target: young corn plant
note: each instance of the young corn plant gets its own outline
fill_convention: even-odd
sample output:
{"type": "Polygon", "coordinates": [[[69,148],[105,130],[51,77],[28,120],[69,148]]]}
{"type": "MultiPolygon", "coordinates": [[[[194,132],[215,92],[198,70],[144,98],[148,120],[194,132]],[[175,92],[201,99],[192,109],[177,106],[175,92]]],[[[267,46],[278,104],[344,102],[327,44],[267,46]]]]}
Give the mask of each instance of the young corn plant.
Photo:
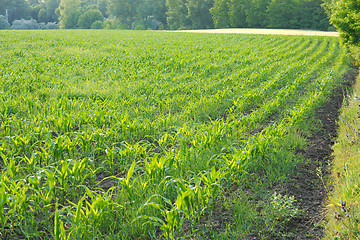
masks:
{"type": "Polygon", "coordinates": [[[123,187],[123,191],[125,191],[128,195],[129,199],[132,200],[135,195],[134,195],[136,190],[136,186],[134,185],[134,181],[131,181],[131,179],[136,169],[135,170],[136,164],[135,160],[130,167],[127,174],[125,178],[120,178],[119,180],[119,184],[123,187]]]}
{"type": "Polygon", "coordinates": [[[212,206],[211,211],[213,211],[215,206],[215,205],[218,195],[222,193],[222,188],[223,180],[225,179],[226,173],[221,169],[217,171],[216,172],[215,166],[213,166],[210,171],[206,171],[200,175],[200,178],[203,182],[205,186],[204,187],[204,198],[206,198],[206,195],[210,197],[212,202],[212,206]]]}
{"type": "Polygon", "coordinates": [[[145,204],[141,205],[138,211],[138,215],[142,210],[142,209],[148,206],[158,210],[160,210],[162,216],[164,216],[164,220],[155,216],[141,215],[134,220],[135,221],[142,219],[147,220],[143,225],[150,223],[157,227],[162,231],[162,235],[167,239],[175,239],[177,231],[181,230],[181,225],[183,221],[181,221],[181,210],[173,205],[170,200],[163,197],[157,194],[152,196],[151,196],[145,204]],[[160,197],[167,205],[158,204],[150,200],[155,197],[160,197]]]}
{"type": "Polygon", "coordinates": [[[5,233],[5,228],[7,227],[7,223],[9,219],[7,205],[8,207],[8,201],[9,195],[7,191],[6,192],[5,184],[6,184],[4,180],[5,176],[2,176],[0,190],[0,220],[1,232],[4,233],[5,233]]]}
{"type": "Polygon", "coordinates": [[[55,207],[54,224],[54,239],[57,240],[67,240],[68,238],[65,231],[64,224],[60,218],[58,203],[56,203],[55,207]]]}
{"type": "Polygon", "coordinates": [[[68,201],[73,207],[73,209],[68,209],[68,214],[71,218],[73,225],[72,229],[68,236],[72,236],[76,238],[92,238],[97,236],[95,235],[91,235],[89,229],[101,229],[106,227],[105,224],[108,224],[110,220],[106,218],[111,215],[113,212],[122,207],[123,206],[113,201],[113,193],[114,187],[109,189],[105,194],[102,195],[92,192],[89,188],[85,187],[86,194],[81,198],[77,204],[72,202],[68,201]],[[86,200],[88,197],[90,200],[86,200]]]}
{"type": "Polygon", "coordinates": [[[165,175],[166,174],[171,170],[172,170],[174,163],[174,158],[169,158],[165,156],[160,156],[156,155],[152,157],[149,157],[150,161],[145,161],[145,166],[144,168],[147,174],[148,174],[151,181],[158,181],[162,180],[165,175]]]}

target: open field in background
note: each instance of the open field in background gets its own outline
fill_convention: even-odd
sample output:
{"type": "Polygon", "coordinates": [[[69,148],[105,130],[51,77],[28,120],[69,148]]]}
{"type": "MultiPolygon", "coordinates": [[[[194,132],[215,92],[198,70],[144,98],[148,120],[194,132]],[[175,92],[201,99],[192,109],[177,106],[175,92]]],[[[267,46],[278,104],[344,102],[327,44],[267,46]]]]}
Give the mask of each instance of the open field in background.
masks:
{"type": "Polygon", "coordinates": [[[297,153],[306,146],[306,137],[316,132],[317,121],[314,116],[314,111],[340,83],[342,74],[348,70],[347,52],[335,37],[221,34],[211,35],[173,32],[97,31],[0,31],[0,151],[1,180],[0,189],[0,224],[2,237],[15,238],[96,239],[129,239],[199,237],[210,236],[214,239],[244,238],[251,235],[264,238],[279,238],[278,225],[285,225],[293,216],[300,214],[292,197],[279,194],[271,190],[285,181],[297,163],[303,160],[297,153]]]}
{"type": "Polygon", "coordinates": [[[182,30],[179,32],[183,32],[204,33],[228,33],[249,34],[263,34],[282,35],[296,35],[317,36],[339,36],[338,32],[314,31],[316,30],[305,30],[283,29],[265,29],[243,28],[229,28],[227,29],[214,29],[192,30],[182,30]]]}

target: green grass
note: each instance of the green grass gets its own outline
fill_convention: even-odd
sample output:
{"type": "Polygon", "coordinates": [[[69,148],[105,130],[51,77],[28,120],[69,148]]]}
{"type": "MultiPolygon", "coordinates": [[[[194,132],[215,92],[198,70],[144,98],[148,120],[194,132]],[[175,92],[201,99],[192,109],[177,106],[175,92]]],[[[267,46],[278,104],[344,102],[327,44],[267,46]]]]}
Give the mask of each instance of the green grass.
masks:
{"type": "Polygon", "coordinates": [[[359,107],[360,101],[359,97],[360,91],[359,75],[352,91],[347,97],[344,102],[342,111],[339,120],[339,135],[333,148],[334,149],[332,171],[332,179],[331,184],[334,189],[329,196],[328,212],[327,213],[328,222],[326,228],[326,239],[360,239],[360,230],[359,219],[360,221],[359,195],[360,177],[359,179],[360,157],[360,138],[359,131],[360,127],[359,122],[360,114],[359,107]]]}
{"type": "Polygon", "coordinates": [[[348,67],[347,50],[340,45],[338,39],[331,37],[201,34],[137,31],[62,31],[0,31],[0,164],[1,168],[0,203],[0,223],[2,235],[9,238],[108,239],[186,238],[211,236],[229,238],[257,233],[263,238],[295,213],[290,196],[278,197],[269,189],[284,182],[300,159],[295,152],[306,145],[304,138],[313,128],[313,112],[341,81],[341,76],[348,67]],[[227,225],[214,226],[211,222],[221,222],[221,214],[218,209],[228,212],[227,225]],[[263,212],[255,211],[260,204],[263,212]]]}

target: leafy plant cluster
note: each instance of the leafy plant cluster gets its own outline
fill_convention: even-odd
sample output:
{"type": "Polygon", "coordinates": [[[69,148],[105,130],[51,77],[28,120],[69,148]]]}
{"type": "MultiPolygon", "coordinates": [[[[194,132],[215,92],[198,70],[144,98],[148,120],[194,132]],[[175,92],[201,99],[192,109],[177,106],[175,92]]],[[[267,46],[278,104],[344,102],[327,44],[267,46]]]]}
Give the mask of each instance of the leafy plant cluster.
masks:
{"type": "Polygon", "coordinates": [[[36,23],[38,22],[34,19],[28,20],[20,19],[22,20],[15,20],[10,28],[15,30],[34,29],[59,29],[59,25],[56,23],[49,22],[45,24],[46,23],[36,23]]]}
{"type": "Polygon", "coordinates": [[[257,233],[264,237],[273,229],[272,220],[282,224],[297,214],[296,201],[290,196],[273,194],[269,189],[285,180],[299,160],[295,152],[305,144],[302,135],[310,132],[314,110],[339,83],[341,75],[346,67],[346,49],[341,46],[337,38],[325,37],[241,35],[221,35],[120,31],[93,32],[76,30],[56,32],[8,32],[0,38],[1,63],[0,68],[0,230],[3,238],[107,239],[176,238],[202,238],[209,235],[214,239],[239,237],[257,233]],[[227,220],[221,220],[223,211],[229,213],[227,220]],[[262,210],[256,210],[259,205],[268,206],[262,210]]]}
{"type": "Polygon", "coordinates": [[[357,46],[358,48],[360,45],[360,33],[359,29],[360,17],[360,5],[359,1],[353,0],[348,0],[330,1],[328,0],[325,2],[328,9],[330,17],[330,22],[338,29],[341,38],[344,43],[357,46]]]}

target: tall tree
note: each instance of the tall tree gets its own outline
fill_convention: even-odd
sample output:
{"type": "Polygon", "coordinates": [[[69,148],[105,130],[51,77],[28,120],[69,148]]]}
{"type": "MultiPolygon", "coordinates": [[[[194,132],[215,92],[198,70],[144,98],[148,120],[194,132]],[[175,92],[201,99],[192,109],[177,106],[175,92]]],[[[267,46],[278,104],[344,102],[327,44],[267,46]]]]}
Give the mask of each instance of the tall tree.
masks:
{"type": "Polygon", "coordinates": [[[5,16],[1,15],[0,16],[0,29],[7,29],[11,26],[10,25],[6,19],[5,16]]]}
{"type": "Polygon", "coordinates": [[[47,21],[50,22],[58,22],[59,20],[58,15],[57,17],[56,11],[59,7],[60,3],[60,0],[45,0],[46,11],[47,15],[47,21]]]}
{"type": "Polygon", "coordinates": [[[299,5],[297,1],[295,0],[272,0],[269,5],[267,11],[268,15],[267,22],[267,26],[271,28],[301,28],[300,17],[298,9],[299,9],[299,5]]]}
{"type": "Polygon", "coordinates": [[[98,0],[97,3],[97,9],[102,13],[104,17],[108,17],[107,11],[108,1],[108,0],[98,0]]]}
{"type": "Polygon", "coordinates": [[[230,26],[229,7],[230,0],[215,0],[213,6],[210,10],[210,11],[212,15],[215,28],[223,28],[228,27],[230,26]]]}
{"type": "Polygon", "coordinates": [[[134,24],[136,13],[136,9],[139,2],[139,0],[109,0],[108,10],[110,14],[114,16],[119,19],[122,23],[128,25],[129,28],[132,29],[134,24]]]}
{"type": "Polygon", "coordinates": [[[166,0],[142,0],[144,1],[140,2],[137,8],[137,21],[141,24],[145,26],[146,28],[157,29],[161,29],[166,27],[167,23],[166,14],[167,10],[166,5],[166,0]]]}
{"type": "Polygon", "coordinates": [[[80,0],[61,0],[59,7],[59,12],[60,28],[71,29],[76,28],[77,26],[78,21],[80,14],[81,16],[81,12],[80,8],[81,4],[80,0]]]}
{"type": "Polygon", "coordinates": [[[167,18],[168,24],[171,30],[172,29],[187,28],[191,28],[192,22],[191,24],[191,20],[188,17],[188,9],[186,5],[187,1],[185,0],[166,0],[166,5],[168,10],[166,14],[167,14],[167,18]]]}
{"type": "Polygon", "coordinates": [[[100,11],[96,9],[97,10],[89,10],[82,14],[79,18],[78,24],[79,28],[84,29],[90,29],[92,24],[97,21],[101,21],[102,22],[104,21],[104,17],[100,11]]]}
{"type": "Polygon", "coordinates": [[[11,23],[15,20],[18,19],[29,19],[31,15],[31,9],[27,1],[23,0],[0,0],[0,14],[5,16],[6,15],[6,11],[7,9],[8,17],[8,22],[11,23]]]}
{"type": "Polygon", "coordinates": [[[304,1],[299,1],[298,8],[298,12],[300,17],[299,21],[301,28],[313,29],[320,30],[326,30],[330,27],[329,20],[327,16],[323,7],[322,8],[323,1],[321,0],[302,0],[304,1]]]}
{"type": "Polygon", "coordinates": [[[247,25],[252,28],[257,27],[257,28],[261,28],[266,26],[267,16],[267,7],[268,7],[271,0],[253,0],[249,1],[249,6],[247,10],[246,11],[246,16],[247,25]]]}
{"type": "Polygon", "coordinates": [[[204,29],[211,28],[213,27],[213,23],[212,16],[210,12],[210,10],[215,2],[212,0],[187,0],[186,7],[187,5],[188,11],[188,18],[190,19],[192,23],[192,27],[195,29],[200,29],[200,28],[204,29]]]}
{"type": "Polygon", "coordinates": [[[332,12],[330,20],[333,25],[338,29],[341,38],[344,43],[353,45],[360,46],[360,0],[340,0],[332,6],[332,12]]]}
{"type": "Polygon", "coordinates": [[[231,27],[247,27],[246,18],[246,10],[249,4],[249,0],[230,0],[228,3],[229,12],[228,13],[231,27]]]}

